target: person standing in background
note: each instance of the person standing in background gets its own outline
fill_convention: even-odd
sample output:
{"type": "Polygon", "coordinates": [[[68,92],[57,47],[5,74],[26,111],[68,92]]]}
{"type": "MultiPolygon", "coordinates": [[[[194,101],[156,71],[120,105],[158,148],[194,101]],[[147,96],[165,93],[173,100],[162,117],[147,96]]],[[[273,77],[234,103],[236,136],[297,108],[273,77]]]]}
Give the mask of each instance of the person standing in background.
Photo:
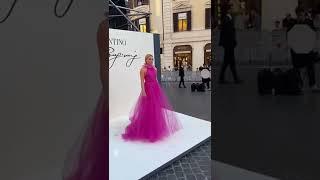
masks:
{"type": "Polygon", "coordinates": [[[202,83],[203,83],[207,85],[207,89],[210,89],[210,80],[211,74],[208,67],[206,66],[204,66],[203,70],[202,68],[200,75],[201,73],[202,83]]]}
{"type": "Polygon", "coordinates": [[[234,50],[237,45],[236,37],[236,33],[234,25],[234,22],[230,11],[230,7],[228,4],[225,8],[225,13],[223,16],[221,29],[220,34],[220,40],[219,45],[223,47],[224,49],[224,60],[222,66],[221,73],[220,71],[219,83],[224,84],[222,83],[226,83],[224,75],[225,75],[225,71],[228,66],[230,66],[231,72],[232,72],[235,83],[239,83],[243,82],[239,79],[236,69],[236,65],[235,61],[234,50]]]}
{"type": "Polygon", "coordinates": [[[285,29],[289,29],[293,26],[294,22],[294,20],[291,15],[290,13],[287,13],[285,18],[283,19],[282,23],[282,27],[285,29]]]}
{"type": "Polygon", "coordinates": [[[179,72],[180,80],[179,84],[179,88],[181,88],[181,83],[184,87],[185,89],[186,87],[184,83],[184,75],[185,77],[184,68],[181,66],[180,65],[179,72]]]}

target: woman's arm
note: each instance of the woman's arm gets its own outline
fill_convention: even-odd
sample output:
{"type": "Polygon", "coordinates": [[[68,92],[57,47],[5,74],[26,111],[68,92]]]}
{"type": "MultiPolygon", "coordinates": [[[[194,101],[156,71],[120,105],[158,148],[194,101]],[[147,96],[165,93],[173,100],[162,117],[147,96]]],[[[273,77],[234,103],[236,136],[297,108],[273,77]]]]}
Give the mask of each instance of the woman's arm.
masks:
{"type": "Polygon", "coordinates": [[[146,96],[146,94],[144,85],[144,81],[146,70],[147,69],[143,68],[140,70],[140,74],[141,88],[141,92],[142,96],[146,96]]]}
{"type": "Polygon", "coordinates": [[[102,85],[103,91],[103,92],[106,96],[108,91],[108,78],[109,72],[108,74],[109,66],[109,46],[108,39],[109,33],[108,22],[109,21],[105,20],[104,21],[100,23],[97,34],[97,43],[99,52],[100,72],[100,80],[102,85]]]}

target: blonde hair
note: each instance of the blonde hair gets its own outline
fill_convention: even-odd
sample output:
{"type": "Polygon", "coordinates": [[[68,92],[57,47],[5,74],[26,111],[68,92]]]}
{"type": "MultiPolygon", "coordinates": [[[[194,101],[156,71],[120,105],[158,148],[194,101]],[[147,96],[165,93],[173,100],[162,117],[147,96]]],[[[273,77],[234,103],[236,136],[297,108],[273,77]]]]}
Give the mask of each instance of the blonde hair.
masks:
{"type": "Polygon", "coordinates": [[[146,60],[150,57],[153,57],[153,55],[151,54],[147,54],[145,57],[145,62],[146,64],[146,60]]]}

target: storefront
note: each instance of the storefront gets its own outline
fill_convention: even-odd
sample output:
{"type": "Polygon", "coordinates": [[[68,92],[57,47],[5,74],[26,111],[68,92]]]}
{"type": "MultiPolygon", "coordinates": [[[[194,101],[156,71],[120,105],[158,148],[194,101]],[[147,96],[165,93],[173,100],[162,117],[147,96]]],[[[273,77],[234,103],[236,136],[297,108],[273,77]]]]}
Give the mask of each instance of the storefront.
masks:
{"type": "Polygon", "coordinates": [[[176,68],[182,65],[182,66],[187,67],[192,67],[192,47],[189,45],[184,45],[180,46],[175,46],[173,50],[173,60],[174,68],[176,68]]]}

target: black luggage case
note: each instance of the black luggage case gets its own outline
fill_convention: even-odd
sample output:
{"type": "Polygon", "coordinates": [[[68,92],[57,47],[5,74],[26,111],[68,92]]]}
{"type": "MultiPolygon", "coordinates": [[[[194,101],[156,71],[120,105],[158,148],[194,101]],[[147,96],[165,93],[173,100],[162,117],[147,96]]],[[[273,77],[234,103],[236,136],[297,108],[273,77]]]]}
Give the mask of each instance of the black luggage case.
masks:
{"type": "Polygon", "coordinates": [[[272,70],[269,68],[264,68],[258,72],[258,77],[257,81],[258,85],[258,91],[260,95],[271,94],[274,86],[274,78],[272,70]]]}
{"type": "Polygon", "coordinates": [[[197,88],[195,83],[192,83],[191,86],[191,91],[194,92],[195,92],[195,91],[197,88]]]}
{"type": "Polygon", "coordinates": [[[203,83],[199,84],[197,84],[197,91],[200,92],[205,92],[205,84],[203,83]]]}
{"type": "Polygon", "coordinates": [[[303,84],[299,69],[297,69],[293,68],[286,71],[280,72],[274,72],[275,76],[275,95],[298,95],[302,94],[302,90],[303,84]]]}

